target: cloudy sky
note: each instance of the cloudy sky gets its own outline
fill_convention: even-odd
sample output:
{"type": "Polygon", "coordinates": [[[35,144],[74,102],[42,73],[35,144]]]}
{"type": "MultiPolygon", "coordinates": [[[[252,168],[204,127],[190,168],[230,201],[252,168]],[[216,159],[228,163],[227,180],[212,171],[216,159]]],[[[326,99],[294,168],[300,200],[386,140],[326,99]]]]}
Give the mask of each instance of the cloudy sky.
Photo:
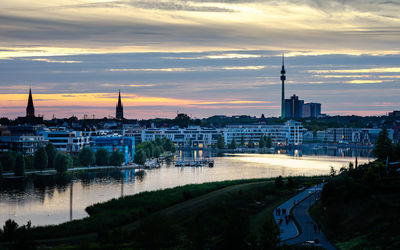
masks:
{"type": "Polygon", "coordinates": [[[295,93],[307,102],[320,102],[324,113],[335,114],[379,115],[400,108],[400,0],[210,0],[58,0],[0,0],[0,115],[12,118],[25,115],[28,89],[32,87],[37,115],[42,114],[45,118],[93,115],[97,117],[114,116],[118,89],[122,91],[125,116],[131,118],[174,117],[177,111],[199,118],[219,114],[233,115],[240,114],[275,116],[280,115],[280,84],[279,77],[282,51],[286,56],[287,81],[286,98],[295,93]]]}

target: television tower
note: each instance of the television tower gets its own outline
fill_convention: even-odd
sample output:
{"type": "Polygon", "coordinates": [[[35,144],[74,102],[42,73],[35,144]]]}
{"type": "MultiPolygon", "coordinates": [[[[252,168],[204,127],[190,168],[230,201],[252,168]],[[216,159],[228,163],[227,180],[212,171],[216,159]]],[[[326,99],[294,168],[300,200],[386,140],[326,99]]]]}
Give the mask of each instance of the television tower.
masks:
{"type": "Polygon", "coordinates": [[[282,63],[281,76],[280,78],[282,82],[282,86],[281,101],[281,118],[284,119],[285,117],[285,92],[284,83],[286,79],[285,73],[286,73],[284,66],[284,55],[282,52],[282,63]]]}

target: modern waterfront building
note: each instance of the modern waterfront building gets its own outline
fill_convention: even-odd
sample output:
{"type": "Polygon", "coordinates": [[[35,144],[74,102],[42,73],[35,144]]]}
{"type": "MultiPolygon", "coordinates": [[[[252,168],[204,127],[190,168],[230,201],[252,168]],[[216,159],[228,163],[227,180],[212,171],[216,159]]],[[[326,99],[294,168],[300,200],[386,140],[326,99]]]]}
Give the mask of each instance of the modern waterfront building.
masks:
{"type": "Polygon", "coordinates": [[[43,136],[45,140],[52,143],[58,151],[62,152],[77,153],[82,150],[86,146],[90,146],[90,137],[83,135],[83,131],[71,131],[64,128],[47,128],[37,132],[38,136],[43,136]]]}
{"type": "MultiPolygon", "coordinates": [[[[324,138],[318,137],[320,141],[331,143],[357,143],[366,144],[375,143],[376,140],[381,130],[382,129],[360,128],[328,128],[324,134],[324,138]]],[[[389,138],[393,141],[394,137],[394,129],[388,129],[389,138]]],[[[317,134],[321,131],[318,131],[317,133],[317,134]]]]}
{"type": "Polygon", "coordinates": [[[110,152],[112,152],[118,150],[124,154],[124,163],[127,164],[133,162],[135,151],[135,138],[133,137],[119,136],[101,136],[97,137],[92,137],[91,140],[91,148],[96,152],[99,148],[103,148],[110,152]]]}
{"type": "Polygon", "coordinates": [[[246,145],[250,140],[257,146],[261,136],[271,136],[272,142],[275,145],[285,145],[289,144],[294,145],[298,145],[302,143],[303,139],[303,127],[301,123],[292,120],[282,124],[273,125],[259,124],[237,125],[229,125],[224,128],[207,128],[196,126],[191,126],[187,128],[171,127],[173,128],[150,128],[142,130],[142,141],[152,141],[156,139],[165,137],[169,139],[178,147],[192,147],[205,148],[213,146],[217,143],[219,136],[223,136],[226,144],[232,143],[233,138],[239,145],[243,138],[246,145]]]}
{"type": "Polygon", "coordinates": [[[16,153],[28,154],[32,155],[39,147],[44,146],[49,142],[43,138],[45,137],[41,136],[31,135],[17,135],[15,136],[9,135],[7,136],[0,136],[0,152],[13,151],[18,152],[16,153]]]}

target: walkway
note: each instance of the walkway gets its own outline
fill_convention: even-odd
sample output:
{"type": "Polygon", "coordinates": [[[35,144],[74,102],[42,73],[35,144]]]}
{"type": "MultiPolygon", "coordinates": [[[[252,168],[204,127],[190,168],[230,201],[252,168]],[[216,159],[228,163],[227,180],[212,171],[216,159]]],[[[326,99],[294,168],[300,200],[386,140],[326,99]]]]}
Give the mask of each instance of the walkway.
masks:
{"type": "Polygon", "coordinates": [[[308,211],[311,205],[315,203],[315,201],[319,198],[320,192],[318,192],[313,194],[306,199],[293,209],[293,214],[300,227],[302,231],[298,237],[285,241],[286,244],[291,245],[300,243],[308,241],[313,241],[318,238],[320,244],[324,249],[332,250],[336,249],[328,240],[325,236],[322,231],[319,232],[318,230],[314,231],[314,225],[317,225],[312,219],[308,211]]]}
{"type": "MultiPolygon", "coordinates": [[[[98,166],[82,167],[78,167],[70,168],[67,170],[68,172],[73,171],[92,170],[98,170],[115,169],[119,170],[130,169],[140,169],[140,166],[139,166],[135,164],[131,164],[133,165],[123,166],[98,166]]],[[[35,170],[25,171],[24,173],[25,175],[34,174],[53,174],[58,172],[54,169],[46,169],[46,170],[39,171],[41,170],[35,170]]],[[[12,172],[6,172],[1,174],[4,176],[14,176],[14,173],[12,172]]]]}
{"type": "Polygon", "coordinates": [[[327,249],[337,249],[327,240],[322,231],[318,234],[318,230],[314,233],[314,226],[316,224],[309,215],[308,211],[311,205],[319,198],[323,185],[324,184],[317,184],[317,185],[303,191],[277,207],[274,211],[274,218],[280,229],[281,235],[280,233],[281,243],[291,245],[315,240],[317,238],[319,239],[321,246],[327,249]],[[293,209],[293,216],[298,223],[301,229],[301,234],[299,231],[293,219],[289,217],[291,209],[293,209]],[[290,218],[287,220],[282,212],[286,211],[286,216],[290,218]],[[281,210],[279,215],[276,210],[281,210]]]}

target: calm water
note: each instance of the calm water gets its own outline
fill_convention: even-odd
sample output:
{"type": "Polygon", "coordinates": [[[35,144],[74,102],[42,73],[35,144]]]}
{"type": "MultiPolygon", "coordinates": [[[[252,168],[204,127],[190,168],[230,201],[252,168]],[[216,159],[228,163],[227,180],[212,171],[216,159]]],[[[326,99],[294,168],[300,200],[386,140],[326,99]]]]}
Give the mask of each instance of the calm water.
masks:
{"type": "MultiPolygon", "coordinates": [[[[171,164],[164,164],[160,169],[146,170],[146,174],[142,177],[135,175],[135,170],[111,171],[91,171],[62,177],[56,176],[39,176],[22,179],[5,179],[0,184],[0,227],[6,220],[11,218],[20,224],[24,224],[29,220],[35,225],[55,224],[88,216],[84,210],[89,205],[111,199],[146,191],[161,189],[195,183],[250,178],[285,176],[314,175],[329,174],[331,165],[337,170],[343,166],[347,166],[349,162],[354,162],[354,157],[332,156],[303,156],[297,151],[293,151],[291,156],[282,154],[231,154],[224,157],[214,157],[215,163],[215,168],[202,167],[198,168],[178,168],[171,164]]],[[[187,153],[180,152],[177,157],[186,159],[206,157],[207,153],[196,151],[187,153]]],[[[358,157],[359,163],[366,162],[372,158],[358,157]]]]}

